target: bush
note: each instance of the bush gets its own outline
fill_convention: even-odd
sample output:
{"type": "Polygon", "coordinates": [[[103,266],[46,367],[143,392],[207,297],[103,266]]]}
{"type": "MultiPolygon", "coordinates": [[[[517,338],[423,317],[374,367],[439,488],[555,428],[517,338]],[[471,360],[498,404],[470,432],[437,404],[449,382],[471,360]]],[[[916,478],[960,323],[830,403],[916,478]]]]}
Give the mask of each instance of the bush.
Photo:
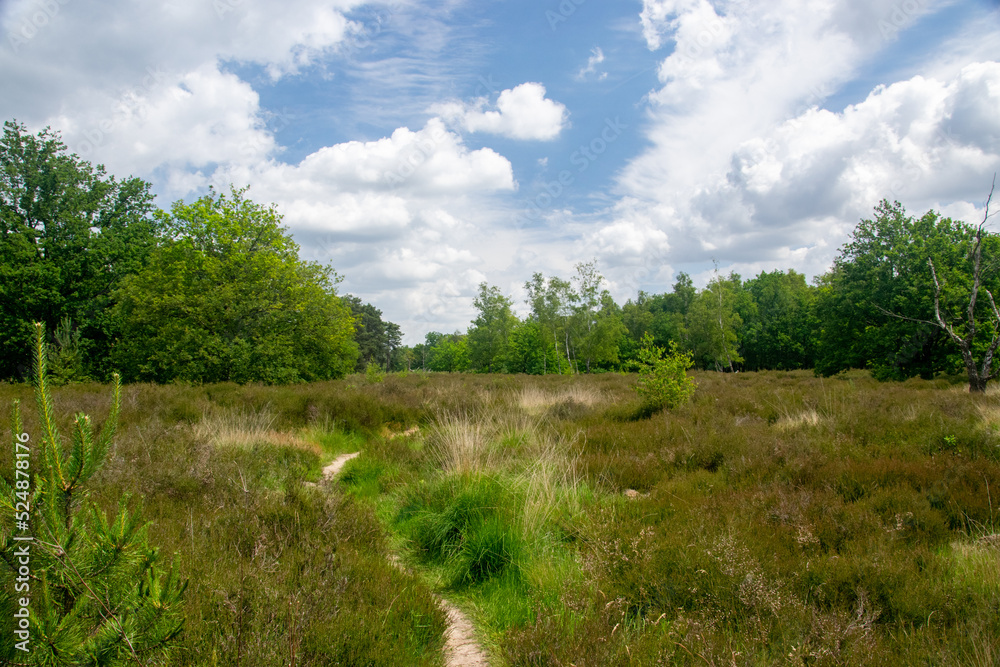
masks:
{"type": "Polygon", "coordinates": [[[691,353],[681,353],[676,348],[676,344],[672,342],[669,354],[664,355],[664,349],[654,344],[651,336],[647,332],[642,338],[642,346],[639,352],[639,378],[636,390],[644,400],[645,407],[654,411],[665,407],[672,408],[687,402],[697,387],[693,379],[687,376],[686,370],[692,367],[693,361],[691,353]]]}
{"type": "Polygon", "coordinates": [[[383,382],[384,378],[384,373],[380,365],[372,361],[369,361],[366,367],[365,372],[366,381],[370,384],[375,384],[383,382]]]}

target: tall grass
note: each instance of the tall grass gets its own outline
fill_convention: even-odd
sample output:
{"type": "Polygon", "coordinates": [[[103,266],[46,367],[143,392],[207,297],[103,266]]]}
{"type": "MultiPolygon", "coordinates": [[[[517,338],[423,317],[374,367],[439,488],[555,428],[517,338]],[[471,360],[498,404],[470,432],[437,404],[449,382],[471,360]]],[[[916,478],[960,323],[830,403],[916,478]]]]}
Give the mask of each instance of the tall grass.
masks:
{"type": "MultiPolygon", "coordinates": [[[[145,494],[151,540],[180,555],[189,588],[187,645],[179,664],[268,664],[288,661],[294,646],[297,664],[435,664],[443,625],[424,582],[445,590],[476,614],[499,661],[512,665],[706,664],[819,665],[993,665],[1000,654],[1000,595],[996,584],[1000,475],[1000,413],[995,392],[975,398],[944,378],[882,385],[860,371],[822,380],[802,371],[729,374],[696,373],[699,389],[687,405],[640,420],[632,378],[620,375],[520,377],[412,373],[369,384],[358,378],[298,387],[125,387],[121,436],[102,475],[104,503],[126,490],[145,494]],[[335,451],[364,451],[345,470],[333,496],[302,486],[335,451]],[[390,549],[408,553],[417,578],[383,565],[390,549]],[[223,433],[250,431],[246,441],[223,433]],[[298,447],[292,437],[320,446],[298,447]]],[[[83,410],[100,420],[107,410],[104,388],[77,384],[58,391],[59,414],[83,410]]],[[[28,396],[27,389],[0,384],[0,400],[28,396]]]]}
{"type": "MultiPolygon", "coordinates": [[[[151,545],[178,556],[182,577],[190,582],[184,600],[185,629],[171,665],[352,664],[439,665],[445,618],[425,585],[385,561],[386,535],[370,509],[343,495],[305,487],[304,481],[319,479],[321,463],[338,447],[358,447],[357,436],[343,431],[344,422],[362,423],[367,397],[362,393],[356,406],[345,400],[335,385],[329,384],[287,389],[217,385],[202,387],[133,385],[124,388],[119,431],[104,468],[95,479],[94,501],[110,510],[124,491],[143,498],[151,545]]],[[[108,414],[107,388],[91,385],[70,385],[54,392],[58,415],[87,410],[99,422],[108,414]]],[[[31,395],[28,387],[0,385],[0,402],[31,395]]],[[[25,428],[31,434],[40,433],[36,415],[26,411],[25,428]]],[[[0,472],[13,470],[10,451],[0,450],[0,472]]],[[[411,415],[408,407],[384,408],[386,416],[411,415]]]]}

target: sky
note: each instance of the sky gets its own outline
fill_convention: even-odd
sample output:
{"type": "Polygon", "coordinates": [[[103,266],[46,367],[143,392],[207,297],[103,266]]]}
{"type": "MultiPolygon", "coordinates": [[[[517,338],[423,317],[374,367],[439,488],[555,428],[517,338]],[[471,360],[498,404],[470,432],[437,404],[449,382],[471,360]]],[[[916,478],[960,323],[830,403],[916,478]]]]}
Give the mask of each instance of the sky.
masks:
{"type": "Polygon", "coordinates": [[[465,331],[475,314],[473,300],[482,282],[501,287],[524,315],[524,284],[535,272],[569,279],[580,262],[595,261],[616,301],[670,290],[681,271],[703,287],[717,269],[750,278],[762,271],[795,269],[811,279],[827,271],[856,224],[883,199],[898,200],[914,215],[931,209],[972,224],[981,221],[994,173],[1000,170],[1000,3],[996,0],[468,0],[362,2],[354,0],[186,0],[140,1],[0,0],[0,118],[58,131],[71,151],[119,177],[136,176],[151,182],[160,207],[241,186],[255,202],[275,205],[306,259],[332,265],[344,279],[337,289],[371,302],[402,327],[406,344],[420,343],[428,331],[465,331]]]}

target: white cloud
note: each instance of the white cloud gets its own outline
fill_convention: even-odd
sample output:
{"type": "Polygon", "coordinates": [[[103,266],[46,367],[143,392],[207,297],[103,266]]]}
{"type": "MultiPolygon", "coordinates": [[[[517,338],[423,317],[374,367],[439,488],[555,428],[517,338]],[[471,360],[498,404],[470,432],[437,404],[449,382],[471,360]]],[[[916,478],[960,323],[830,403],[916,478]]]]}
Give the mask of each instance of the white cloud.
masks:
{"type": "MultiPolygon", "coordinates": [[[[845,110],[818,107],[875,61],[879,53],[919,20],[956,0],[913,0],[644,0],[640,21],[646,45],[657,53],[659,85],[648,96],[646,145],[618,173],[608,208],[583,215],[571,211],[571,196],[523,230],[510,195],[518,189],[510,160],[490,148],[470,149],[461,134],[478,133],[545,142],[569,133],[569,110],[533,81],[472,102],[444,102],[464,65],[487,51],[478,44],[446,51],[468,28],[450,23],[449,9],[409,3],[377,45],[393,44],[378,57],[356,61],[347,73],[325,71],[334,53],[345,58],[370,28],[348,20],[362,0],[292,0],[279,4],[253,0],[175,0],[165,3],[18,0],[0,5],[0,114],[27,122],[34,130],[51,123],[73,149],[121,176],[131,173],[152,179],[167,200],[199,192],[208,185],[249,184],[255,201],[276,203],[309,258],[332,262],[346,277],[343,290],[363,295],[404,327],[409,343],[429,330],[465,329],[477,283],[485,279],[514,291],[535,270],[567,277],[581,258],[596,257],[620,300],[670,279],[679,263],[697,274],[712,256],[746,274],[774,267],[821,273],[850,229],[882,197],[897,197],[915,212],[938,206],[951,215],[974,215],[1000,156],[999,29],[968,25],[921,63],[904,57],[885,85],[845,110]],[[250,81],[239,78],[245,64],[259,66],[272,81],[254,82],[259,90],[292,76],[333,88],[343,99],[341,137],[293,160],[278,145],[279,129],[300,119],[265,111],[250,81]],[[29,37],[11,42],[43,6],[57,7],[29,37]]],[[[596,48],[563,74],[583,80],[603,79],[604,50],[596,48]]],[[[541,173],[549,166],[548,158],[525,152],[522,161],[541,173]]]]}
{"type": "Polygon", "coordinates": [[[997,93],[1000,72],[995,62],[955,65],[949,53],[935,53],[935,60],[952,63],[948,68],[927,68],[941,77],[909,75],[906,80],[873,90],[866,100],[838,112],[817,107],[903,31],[932,11],[940,11],[947,3],[912,2],[906,6],[885,0],[866,3],[825,0],[779,0],[766,4],[735,0],[645,0],[641,20],[648,47],[654,50],[672,46],[659,65],[660,88],[650,94],[649,148],[632,160],[619,174],[617,186],[621,200],[595,238],[629,236],[622,226],[640,220],[670,236],[670,261],[697,265],[714,257],[738,267],[795,268],[811,273],[823,273],[851,229],[883,197],[898,198],[918,213],[958,200],[979,198],[993,171],[1000,167],[1000,97],[997,93]]]}
{"type": "Polygon", "coordinates": [[[49,120],[54,129],[60,130],[67,145],[85,159],[103,162],[116,174],[149,174],[159,167],[173,172],[204,168],[217,163],[247,163],[264,158],[277,148],[274,139],[261,120],[258,96],[249,85],[232,74],[220,72],[213,63],[183,74],[169,74],[151,69],[142,85],[114,97],[101,90],[80,91],[77,110],[66,109],[49,120]]]}
{"type": "Polygon", "coordinates": [[[607,72],[599,72],[597,67],[605,61],[605,55],[600,47],[594,47],[591,51],[591,56],[588,58],[587,65],[577,73],[576,78],[581,81],[586,79],[591,74],[595,75],[597,80],[605,80],[608,76],[607,72]]]}
{"type": "Polygon", "coordinates": [[[522,140],[551,140],[557,137],[568,123],[568,113],[564,104],[545,98],[546,90],[542,83],[528,82],[501,92],[495,106],[497,110],[487,110],[488,102],[487,98],[480,98],[471,103],[451,102],[434,106],[433,111],[452,123],[470,132],[485,132],[522,140]]]}

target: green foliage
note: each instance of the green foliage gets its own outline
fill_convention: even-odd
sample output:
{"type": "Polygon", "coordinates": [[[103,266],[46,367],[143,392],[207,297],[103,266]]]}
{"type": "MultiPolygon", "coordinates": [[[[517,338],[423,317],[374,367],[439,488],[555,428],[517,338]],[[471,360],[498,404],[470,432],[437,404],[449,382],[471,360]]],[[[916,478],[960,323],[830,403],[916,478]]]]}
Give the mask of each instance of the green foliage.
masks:
{"type": "Polygon", "coordinates": [[[575,281],[577,285],[573,318],[574,346],[576,353],[588,373],[600,366],[606,367],[618,363],[618,342],[625,331],[620,309],[606,289],[600,289],[605,279],[597,270],[596,262],[578,263],[575,281]]]}
{"type": "Polygon", "coordinates": [[[742,354],[745,368],[749,370],[771,369],[782,370],[809,368],[813,366],[817,343],[814,335],[819,326],[814,314],[815,288],[810,288],[803,274],[790,270],[786,272],[763,272],[745,283],[745,288],[752,297],[755,307],[744,319],[744,330],[742,338],[742,354]]]}
{"type": "Polygon", "coordinates": [[[551,340],[546,339],[543,329],[537,321],[529,318],[515,323],[510,336],[508,351],[507,368],[508,372],[538,375],[544,374],[548,369],[547,363],[556,358],[554,345],[551,340]]]}
{"type": "Polygon", "coordinates": [[[335,292],[336,275],[331,268],[298,260],[298,248],[280,225],[281,217],[273,208],[266,208],[244,198],[244,190],[232,190],[229,197],[212,192],[190,205],[178,202],[159,218],[172,237],[153,254],[147,267],[123,281],[114,313],[123,333],[112,354],[127,380],[212,382],[217,381],[282,383],[338,377],[354,368],[357,353],[352,314],[335,292]]]}
{"type": "Polygon", "coordinates": [[[676,344],[672,343],[669,355],[664,353],[664,349],[654,344],[652,336],[647,333],[643,336],[642,345],[639,351],[639,377],[636,389],[646,405],[653,409],[672,408],[687,402],[695,391],[696,385],[693,379],[689,377],[686,372],[693,364],[692,354],[678,351],[676,344]]]}
{"type": "Polygon", "coordinates": [[[403,532],[410,539],[423,561],[443,565],[450,570],[453,583],[457,585],[475,585],[504,574],[517,574],[525,547],[510,512],[512,508],[508,491],[496,480],[488,477],[448,478],[414,491],[405,502],[397,519],[403,532]]]}
{"type": "MultiPolygon", "coordinates": [[[[963,369],[960,355],[944,333],[933,324],[935,287],[928,260],[932,260],[943,288],[941,307],[946,322],[960,319],[969,305],[969,294],[972,284],[972,265],[969,260],[975,228],[929,211],[919,219],[908,215],[901,204],[882,201],[876,209],[873,218],[861,221],[820,287],[816,309],[822,326],[817,372],[827,376],[848,368],[870,368],[877,378],[901,380],[918,375],[928,379],[936,373],[954,373],[963,369]]],[[[994,256],[1000,251],[1000,239],[994,234],[985,234],[983,257],[994,256]]],[[[1000,275],[989,269],[984,276],[983,286],[996,293],[1000,286],[1000,275]]],[[[977,302],[976,319],[989,328],[988,298],[977,302]]],[[[964,327],[958,326],[957,334],[965,336],[964,327]]],[[[983,353],[982,342],[976,352],[983,353]]]]}
{"type": "Polygon", "coordinates": [[[46,129],[35,135],[29,134],[23,124],[7,121],[0,139],[0,378],[27,378],[31,373],[22,360],[29,358],[34,322],[43,321],[51,332],[66,317],[76,322],[78,364],[85,374],[109,378],[108,352],[118,332],[108,313],[115,301],[113,293],[124,277],[140,270],[156,243],[159,229],[151,214],[153,207],[149,184],[135,177],[119,181],[67,151],[58,134],[46,129]]]}
{"type": "Polygon", "coordinates": [[[365,369],[365,377],[367,382],[371,384],[381,383],[384,379],[385,374],[380,365],[374,361],[369,361],[365,369]]]}
{"type": "Polygon", "coordinates": [[[503,372],[506,368],[510,333],[518,320],[511,310],[512,302],[495,286],[489,286],[484,282],[479,285],[479,293],[473,302],[479,313],[469,329],[467,340],[470,369],[481,372],[503,372]]]}
{"type": "Polygon", "coordinates": [[[400,326],[382,319],[382,312],[372,304],[364,303],[358,297],[347,295],[342,299],[350,308],[355,320],[355,338],[359,353],[355,370],[359,372],[366,370],[371,363],[381,364],[387,372],[407,368],[402,355],[400,326]]]}
{"type": "Polygon", "coordinates": [[[425,353],[425,363],[427,369],[439,372],[462,372],[468,369],[470,364],[467,337],[458,333],[448,335],[432,332],[426,335],[425,353]]]}
{"type": "Polygon", "coordinates": [[[700,367],[732,371],[743,359],[739,352],[741,342],[740,335],[744,321],[740,313],[753,309],[752,300],[744,290],[739,275],[731,274],[727,280],[717,274],[707,288],[701,291],[691,304],[687,316],[687,328],[694,360],[698,362],[700,367]]]}
{"type": "MultiPolygon", "coordinates": [[[[6,661],[35,665],[122,665],[167,656],[173,648],[182,629],[181,598],[187,584],[180,582],[176,560],[165,574],[160,571],[158,549],[150,547],[140,508],[129,510],[129,495],[119,498],[117,514],[110,517],[88,499],[92,478],[103,467],[117,425],[121,402],[121,387],[115,375],[110,414],[96,435],[88,416],[77,413],[69,446],[62,441],[48,384],[47,357],[43,325],[36,325],[34,382],[42,435],[37,447],[35,489],[31,495],[0,479],[0,507],[5,520],[0,545],[0,567],[8,571],[11,582],[19,569],[18,547],[29,545],[31,578],[31,605],[29,653],[19,653],[8,640],[0,650],[6,661]],[[14,541],[11,517],[26,495],[33,510],[31,528],[35,541],[27,543],[14,541]]],[[[5,624],[13,617],[15,595],[7,585],[0,594],[0,604],[5,624]]],[[[13,419],[15,450],[21,428],[19,406],[15,401],[13,419]]]]}
{"type": "Polygon", "coordinates": [[[54,385],[62,385],[71,382],[85,381],[88,379],[83,370],[83,362],[79,329],[73,327],[70,317],[65,317],[60,322],[55,332],[54,339],[54,346],[49,346],[47,350],[48,356],[49,382],[54,385]]]}

